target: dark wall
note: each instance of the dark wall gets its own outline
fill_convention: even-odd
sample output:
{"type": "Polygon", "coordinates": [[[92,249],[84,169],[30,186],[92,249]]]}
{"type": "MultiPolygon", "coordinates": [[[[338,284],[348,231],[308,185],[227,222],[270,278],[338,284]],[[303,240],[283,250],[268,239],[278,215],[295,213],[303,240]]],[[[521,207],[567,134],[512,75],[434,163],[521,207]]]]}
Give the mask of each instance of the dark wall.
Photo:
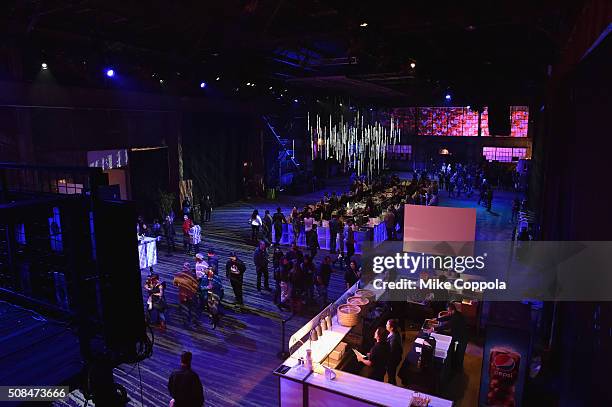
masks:
{"type": "Polygon", "coordinates": [[[149,220],[160,217],[157,206],[159,198],[159,191],[169,191],[169,185],[168,148],[159,148],[159,149],[139,151],[131,151],[129,158],[129,171],[131,195],[131,199],[137,202],[139,213],[143,215],[149,220]]]}
{"type": "Polygon", "coordinates": [[[182,146],[184,178],[193,180],[194,198],[199,200],[203,194],[210,194],[215,205],[234,201],[243,197],[243,163],[247,161],[262,160],[260,152],[259,133],[256,122],[251,118],[234,114],[207,114],[185,113],[182,119],[182,146]]]}

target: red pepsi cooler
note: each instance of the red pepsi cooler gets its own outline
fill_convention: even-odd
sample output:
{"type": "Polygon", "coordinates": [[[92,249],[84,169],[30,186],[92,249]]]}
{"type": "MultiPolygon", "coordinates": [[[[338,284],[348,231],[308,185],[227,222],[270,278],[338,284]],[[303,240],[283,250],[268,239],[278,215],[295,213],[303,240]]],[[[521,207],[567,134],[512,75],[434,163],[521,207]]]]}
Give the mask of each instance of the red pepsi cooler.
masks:
{"type": "Polygon", "coordinates": [[[495,347],[491,349],[489,357],[489,383],[487,397],[487,406],[514,407],[516,403],[515,398],[515,384],[518,378],[521,355],[513,350],[506,348],[495,347]]]}

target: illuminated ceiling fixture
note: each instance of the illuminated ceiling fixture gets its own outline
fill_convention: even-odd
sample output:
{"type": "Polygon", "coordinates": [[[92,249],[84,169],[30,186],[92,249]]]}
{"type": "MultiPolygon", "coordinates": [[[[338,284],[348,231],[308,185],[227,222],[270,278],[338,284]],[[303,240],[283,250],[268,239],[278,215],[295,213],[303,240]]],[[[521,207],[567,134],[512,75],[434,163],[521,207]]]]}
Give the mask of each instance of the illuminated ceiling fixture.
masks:
{"type": "Polygon", "coordinates": [[[386,155],[388,146],[397,144],[400,139],[401,131],[398,125],[398,119],[391,116],[383,121],[368,119],[358,110],[345,116],[342,112],[335,116],[330,114],[328,119],[323,120],[319,114],[314,115],[311,123],[311,116],[308,112],[307,127],[310,135],[311,155],[312,160],[318,158],[322,159],[335,158],[344,165],[346,169],[350,168],[355,170],[358,175],[365,174],[368,178],[384,169],[386,155]]]}
{"type": "Polygon", "coordinates": [[[366,22],[362,22],[360,25],[360,27],[367,27],[368,25],[368,23],[366,22]]]}
{"type": "Polygon", "coordinates": [[[216,81],[218,81],[222,78],[218,76],[217,78],[216,76],[216,81]]]}
{"type": "Polygon", "coordinates": [[[410,66],[413,70],[416,66],[416,63],[415,62],[411,62],[410,65],[410,66]]]}
{"type": "Polygon", "coordinates": [[[47,70],[48,68],[48,67],[47,63],[43,62],[41,65],[41,69],[43,70],[47,70]]]}

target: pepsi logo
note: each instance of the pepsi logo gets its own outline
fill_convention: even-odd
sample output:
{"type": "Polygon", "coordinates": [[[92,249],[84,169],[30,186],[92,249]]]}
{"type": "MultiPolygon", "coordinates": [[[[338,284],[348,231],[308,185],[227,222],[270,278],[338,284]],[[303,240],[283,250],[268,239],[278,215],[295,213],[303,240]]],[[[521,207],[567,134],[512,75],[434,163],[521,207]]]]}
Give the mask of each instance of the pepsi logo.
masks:
{"type": "Polygon", "coordinates": [[[501,370],[510,371],[515,368],[515,359],[510,356],[507,354],[501,353],[496,355],[495,356],[493,362],[494,366],[499,369],[501,370]]]}

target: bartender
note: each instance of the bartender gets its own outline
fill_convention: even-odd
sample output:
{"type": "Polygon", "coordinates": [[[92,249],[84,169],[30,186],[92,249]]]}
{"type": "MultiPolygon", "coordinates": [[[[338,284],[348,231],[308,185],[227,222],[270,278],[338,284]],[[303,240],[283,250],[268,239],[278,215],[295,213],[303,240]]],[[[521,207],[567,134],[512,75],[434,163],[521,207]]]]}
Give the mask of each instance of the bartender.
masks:
{"type": "Polygon", "coordinates": [[[453,357],[453,368],[457,370],[463,370],[463,362],[468,340],[467,325],[465,318],[462,313],[458,311],[455,304],[449,301],[447,308],[448,314],[442,317],[437,318],[436,320],[441,323],[440,327],[442,331],[448,330],[452,336],[453,343],[457,343],[453,357]]]}
{"type": "Polygon", "coordinates": [[[384,378],[389,359],[390,352],[389,345],[386,340],[386,328],[380,327],[376,329],[374,335],[375,343],[366,357],[357,356],[358,361],[363,363],[371,368],[371,371],[368,378],[384,382],[384,378]]]}

